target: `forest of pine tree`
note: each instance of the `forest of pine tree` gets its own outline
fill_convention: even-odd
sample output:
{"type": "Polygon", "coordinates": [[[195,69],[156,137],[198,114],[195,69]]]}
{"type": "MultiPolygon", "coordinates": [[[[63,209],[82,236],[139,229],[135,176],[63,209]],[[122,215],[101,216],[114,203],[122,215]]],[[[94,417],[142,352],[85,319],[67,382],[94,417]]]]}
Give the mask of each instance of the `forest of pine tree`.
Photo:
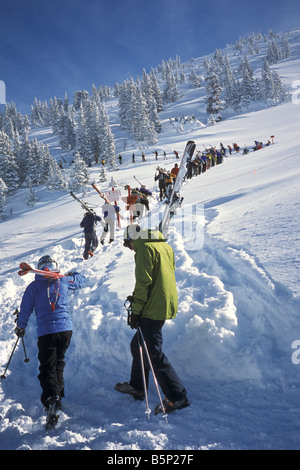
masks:
{"type": "Polygon", "coordinates": [[[96,164],[102,165],[102,180],[106,179],[103,161],[108,169],[117,169],[115,144],[106,106],[109,99],[114,98],[118,100],[120,126],[134,139],[139,147],[154,145],[157,141],[157,136],[162,130],[159,114],[168,104],[176,102],[181,97],[180,86],[186,83],[196,89],[205,90],[206,96],[205,102],[208,124],[222,119],[221,113],[222,109],[232,109],[235,113],[245,109],[253,102],[262,101],[269,107],[291,100],[278,74],[270,66],[290,57],[290,49],[287,36],[277,34],[270,30],[267,35],[253,34],[247,38],[240,38],[232,47],[235,57],[239,59],[239,66],[234,71],[228,56],[218,50],[208,58],[204,58],[202,64],[196,66],[193,59],[188,63],[182,64],[179,57],[162,62],[159,66],[148,73],[144,70],[136,80],[132,78],[112,87],[93,85],[91,92],[85,90],[77,91],[74,95],[72,104],[66,94],[63,100],[55,97],[48,102],[35,99],[29,116],[20,114],[14,103],[6,104],[4,112],[0,112],[0,218],[4,218],[6,197],[22,186],[29,188],[27,203],[33,205],[36,199],[34,187],[45,183],[47,190],[71,189],[75,190],[87,184],[88,179],[86,167],[96,164]],[[70,180],[66,181],[64,171],[56,160],[51,155],[47,146],[35,140],[29,140],[28,136],[30,129],[36,127],[52,127],[53,132],[58,138],[62,150],[73,156],[74,163],[70,180]],[[249,60],[250,56],[261,54],[262,44],[264,49],[263,67],[259,76],[255,76],[249,60]]]}

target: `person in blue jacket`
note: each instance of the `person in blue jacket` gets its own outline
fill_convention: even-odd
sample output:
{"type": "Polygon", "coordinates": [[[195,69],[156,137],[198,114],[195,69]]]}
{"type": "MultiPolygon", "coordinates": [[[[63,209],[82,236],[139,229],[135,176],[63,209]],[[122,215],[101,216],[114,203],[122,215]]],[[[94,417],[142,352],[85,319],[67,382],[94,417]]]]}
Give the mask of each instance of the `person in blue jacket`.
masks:
{"type": "MultiPolygon", "coordinates": [[[[35,280],[28,285],[23,295],[22,299],[15,332],[18,337],[24,336],[30,315],[35,310],[37,324],[38,346],[38,357],[40,365],[38,378],[42,389],[41,401],[46,410],[55,402],[60,406],[60,401],[64,396],[64,380],[65,354],[69,346],[72,334],[72,320],[68,311],[68,291],[80,288],[85,283],[85,276],[77,272],[67,273],[65,277],[52,279],[38,274],[35,276],[35,280]]],[[[48,254],[39,259],[37,265],[37,269],[54,271],[59,273],[59,267],[56,261],[52,259],[48,254]]]]}
{"type": "Polygon", "coordinates": [[[97,215],[91,211],[92,212],[86,212],[79,226],[84,229],[85,239],[85,247],[83,257],[86,261],[90,255],[92,257],[98,245],[98,238],[96,232],[96,224],[102,220],[100,216],[97,215]]]}

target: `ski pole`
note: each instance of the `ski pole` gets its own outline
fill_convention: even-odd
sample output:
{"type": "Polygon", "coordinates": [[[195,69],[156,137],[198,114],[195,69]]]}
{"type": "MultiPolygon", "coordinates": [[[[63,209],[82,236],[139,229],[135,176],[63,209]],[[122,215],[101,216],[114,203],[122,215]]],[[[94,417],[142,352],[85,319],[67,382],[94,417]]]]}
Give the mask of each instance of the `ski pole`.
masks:
{"type": "Polygon", "coordinates": [[[27,363],[29,362],[29,358],[27,356],[25,345],[23,335],[21,338],[22,340],[23,348],[25,356],[24,362],[27,363]]]}
{"type": "Polygon", "coordinates": [[[142,373],[143,377],[144,390],[145,394],[146,405],[146,409],[145,413],[148,415],[148,419],[150,419],[151,410],[149,407],[148,396],[146,380],[145,371],[144,365],[143,354],[142,346],[140,342],[140,338],[139,329],[138,331],[138,340],[140,356],[142,373]]]}
{"type": "MultiPolygon", "coordinates": [[[[21,336],[22,343],[25,356],[24,362],[27,363],[29,362],[29,358],[27,356],[24,340],[24,338],[25,337],[21,336]]],[[[17,323],[19,314],[19,311],[17,307],[14,312],[15,317],[16,315],[15,322],[16,323],[17,323]]]]}
{"type": "Polygon", "coordinates": [[[142,332],[140,327],[138,327],[138,330],[141,336],[143,342],[147,357],[149,365],[151,369],[153,376],[155,384],[159,398],[163,413],[163,417],[165,418],[166,422],[167,423],[168,423],[167,416],[167,414],[165,410],[159,389],[158,383],[157,380],[153,367],[149,352],[147,346],[142,332]]]}
{"type": "Polygon", "coordinates": [[[1,378],[2,380],[6,378],[6,375],[5,375],[11,361],[13,355],[18,343],[20,338],[18,337],[15,343],[14,347],[10,356],[6,367],[4,372],[1,376],[1,378]]]}

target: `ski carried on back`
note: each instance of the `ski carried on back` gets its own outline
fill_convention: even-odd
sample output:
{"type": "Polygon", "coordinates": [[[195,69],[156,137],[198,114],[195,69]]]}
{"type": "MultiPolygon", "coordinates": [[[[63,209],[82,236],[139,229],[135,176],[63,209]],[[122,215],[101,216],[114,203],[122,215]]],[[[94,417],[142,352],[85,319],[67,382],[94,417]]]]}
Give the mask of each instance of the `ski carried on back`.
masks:
{"type": "Polygon", "coordinates": [[[20,270],[18,271],[18,275],[22,276],[27,274],[30,273],[34,273],[42,275],[45,277],[50,278],[56,279],[66,277],[62,274],[57,272],[45,270],[41,270],[33,268],[28,264],[25,262],[21,262],[19,266],[20,270]]]}
{"type": "Polygon", "coordinates": [[[186,167],[187,163],[191,160],[196,147],[195,142],[191,140],[187,142],[181,161],[179,169],[173,189],[164,212],[163,217],[159,225],[159,230],[163,233],[167,230],[169,223],[170,219],[174,214],[176,206],[179,202],[181,203],[183,198],[179,198],[179,192],[181,188],[186,172],[186,167]]]}
{"type": "MultiPolygon", "coordinates": [[[[114,207],[115,208],[117,219],[119,229],[120,227],[120,218],[122,218],[120,214],[119,213],[119,209],[117,203],[117,201],[114,201],[114,204],[110,201],[108,197],[97,187],[95,183],[92,183],[92,187],[96,190],[102,199],[108,204],[114,207]]],[[[119,195],[117,190],[116,193],[116,198],[119,198],[119,195]]],[[[113,198],[114,189],[112,189],[112,190],[111,194],[113,198]]]]}
{"type": "Polygon", "coordinates": [[[90,208],[88,206],[85,202],[80,199],[71,191],[70,190],[70,195],[77,201],[81,204],[82,208],[87,211],[93,215],[96,213],[90,208]]]}
{"type": "Polygon", "coordinates": [[[110,205],[112,205],[108,198],[105,195],[96,185],[95,183],[92,183],[92,187],[97,191],[101,198],[103,198],[106,203],[110,205]]]}

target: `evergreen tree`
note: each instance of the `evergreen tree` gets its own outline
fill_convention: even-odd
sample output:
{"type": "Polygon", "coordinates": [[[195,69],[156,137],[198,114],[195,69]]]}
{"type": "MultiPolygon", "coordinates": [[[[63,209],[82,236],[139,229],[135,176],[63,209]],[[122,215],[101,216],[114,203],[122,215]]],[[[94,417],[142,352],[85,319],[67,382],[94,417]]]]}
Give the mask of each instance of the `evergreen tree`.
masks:
{"type": "Polygon", "coordinates": [[[5,209],[7,193],[7,187],[5,183],[1,177],[0,178],[0,219],[4,220],[5,218],[5,209]]]}
{"type": "Polygon", "coordinates": [[[207,92],[206,101],[206,111],[208,115],[218,115],[222,108],[221,101],[221,97],[222,89],[219,83],[218,77],[217,77],[216,73],[212,72],[206,77],[206,94],[207,92]]]}
{"type": "Polygon", "coordinates": [[[137,100],[137,105],[134,116],[133,129],[133,134],[135,139],[139,142],[146,142],[151,145],[156,143],[156,133],[154,127],[154,125],[150,122],[149,115],[147,111],[147,106],[144,98],[140,90],[137,88],[136,92],[137,100]]]}
{"type": "Polygon", "coordinates": [[[75,124],[70,108],[61,115],[58,122],[59,130],[58,134],[60,139],[60,145],[64,151],[70,151],[74,149],[76,144],[75,124]]]}
{"type": "Polygon", "coordinates": [[[159,118],[157,108],[157,103],[154,97],[153,96],[151,102],[150,100],[149,109],[149,117],[150,121],[154,127],[155,132],[158,133],[162,132],[162,127],[159,118]]]}
{"type": "Polygon", "coordinates": [[[21,141],[19,147],[17,144],[16,151],[14,148],[14,152],[17,165],[18,169],[18,173],[21,185],[24,182],[29,175],[31,154],[31,146],[28,138],[28,134],[27,129],[24,133],[22,141],[21,141]]]}
{"type": "Polygon", "coordinates": [[[12,147],[9,137],[4,132],[0,132],[0,177],[4,182],[7,188],[9,194],[14,192],[19,186],[20,182],[18,174],[18,168],[13,154],[12,147]]]}
{"type": "Polygon", "coordinates": [[[266,59],[270,65],[275,64],[280,60],[281,56],[280,50],[277,43],[275,39],[271,39],[273,40],[269,41],[266,55],[266,59]]]}
{"type": "Polygon", "coordinates": [[[163,100],[161,91],[157,81],[157,78],[155,72],[152,70],[150,73],[151,85],[153,96],[156,102],[156,107],[158,114],[163,108],[163,100]]]}
{"type": "Polygon", "coordinates": [[[263,70],[262,68],[261,81],[262,95],[264,100],[266,104],[271,105],[275,105],[289,101],[290,98],[283,83],[282,83],[278,73],[276,71],[272,71],[269,64],[265,58],[263,70]]]}
{"type": "Polygon", "coordinates": [[[47,189],[51,191],[58,190],[62,190],[66,188],[66,182],[62,171],[57,162],[54,158],[51,158],[48,169],[48,176],[46,184],[47,184],[47,189]]]}
{"type": "Polygon", "coordinates": [[[196,88],[201,88],[201,84],[200,80],[198,76],[194,70],[193,67],[190,72],[189,79],[190,83],[196,88]]]}
{"type": "Polygon", "coordinates": [[[291,56],[291,52],[288,40],[289,39],[285,36],[284,36],[281,41],[281,57],[284,59],[290,58],[291,56]]]}
{"type": "Polygon", "coordinates": [[[109,123],[109,117],[105,106],[102,102],[99,106],[100,142],[100,154],[101,158],[108,162],[110,169],[116,169],[117,166],[116,163],[115,147],[114,138],[109,123]]]}
{"type": "Polygon", "coordinates": [[[81,103],[78,111],[77,114],[76,139],[76,141],[75,154],[79,154],[81,158],[82,158],[86,161],[90,160],[89,159],[89,143],[87,133],[87,129],[83,106],[81,103]]]}
{"type": "Polygon", "coordinates": [[[179,99],[180,95],[177,88],[173,73],[171,70],[169,65],[167,64],[165,68],[165,85],[163,94],[163,98],[164,102],[169,103],[177,101],[179,99]]]}
{"type": "Polygon", "coordinates": [[[33,207],[37,201],[37,196],[32,184],[31,178],[28,178],[27,183],[27,185],[29,189],[26,196],[26,202],[25,202],[28,207],[33,207]]]}
{"type": "Polygon", "coordinates": [[[75,156],[75,161],[71,170],[70,177],[70,179],[68,185],[69,190],[74,191],[74,192],[82,190],[82,188],[88,184],[89,178],[87,166],[84,160],[81,158],[79,153],[78,152],[75,156]]]}
{"type": "Polygon", "coordinates": [[[242,62],[240,66],[240,72],[242,77],[241,88],[241,103],[243,107],[248,107],[250,103],[254,100],[255,96],[254,83],[253,70],[248,60],[247,55],[242,62]]]}

